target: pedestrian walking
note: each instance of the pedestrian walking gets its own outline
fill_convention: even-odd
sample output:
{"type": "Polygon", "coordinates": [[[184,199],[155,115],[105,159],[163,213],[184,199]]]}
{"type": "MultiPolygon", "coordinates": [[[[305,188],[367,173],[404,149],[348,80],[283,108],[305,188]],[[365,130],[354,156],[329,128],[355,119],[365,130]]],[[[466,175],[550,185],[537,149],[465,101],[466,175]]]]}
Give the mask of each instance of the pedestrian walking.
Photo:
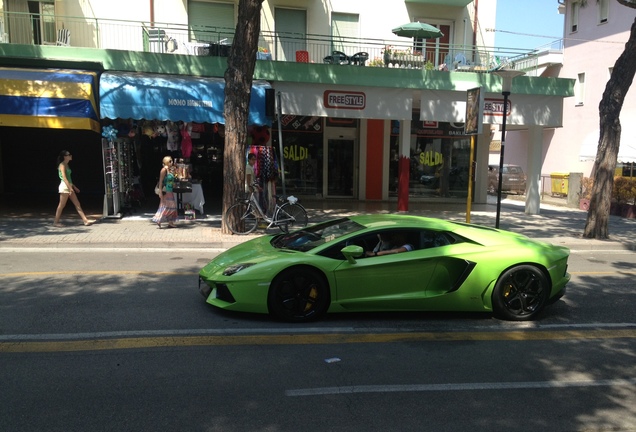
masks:
{"type": "Polygon", "coordinates": [[[57,160],[58,166],[58,173],[60,180],[60,184],[58,188],[60,200],[56,212],[54,222],[54,227],[64,227],[60,222],[61,216],[69,198],[75,207],[85,226],[90,226],[96,221],[92,219],[88,219],[82,209],[77,195],[81,190],[73,184],[71,175],[72,171],[68,164],[73,158],[71,153],[64,149],[59,155],[57,160]]]}

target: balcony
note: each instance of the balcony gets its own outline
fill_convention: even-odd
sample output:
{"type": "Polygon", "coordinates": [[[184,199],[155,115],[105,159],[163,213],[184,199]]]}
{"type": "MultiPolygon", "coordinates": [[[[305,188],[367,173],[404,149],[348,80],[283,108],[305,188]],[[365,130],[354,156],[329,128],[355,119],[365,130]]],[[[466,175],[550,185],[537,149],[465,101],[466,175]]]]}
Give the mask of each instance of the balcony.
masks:
{"type": "MultiPolygon", "coordinates": [[[[504,67],[521,69],[529,75],[536,75],[540,66],[538,52],[511,48],[507,49],[440,43],[436,40],[423,40],[418,46],[412,39],[400,38],[389,40],[362,38],[340,38],[327,35],[280,33],[262,31],[260,37],[257,59],[288,62],[330,63],[336,65],[478,72],[490,72],[504,67]]],[[[63,49],[73,47],[148,52],[170,55],[177,54],[199,56],[227,56],[234,36],[234,29],[218,27],[199,27],[170,23],[150,23],[138,21],[13,13],[5,11],[4,18],[0,17],[0,43],[57,46],[63,49]]]]}

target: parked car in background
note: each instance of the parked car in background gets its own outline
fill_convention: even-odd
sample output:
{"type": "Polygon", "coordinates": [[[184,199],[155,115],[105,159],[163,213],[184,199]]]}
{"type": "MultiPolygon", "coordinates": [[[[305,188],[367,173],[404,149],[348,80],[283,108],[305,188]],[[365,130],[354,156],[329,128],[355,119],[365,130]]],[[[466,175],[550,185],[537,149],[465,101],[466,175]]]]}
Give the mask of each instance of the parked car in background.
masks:
{"type": "MultiPolygon", "coordinates": [[[[526,176],[520,166],[516,165],[504,164],[503,169],[502,192],[510,192],[520,194],[525,194],[526,188],[526,176]]],[[[488,193],[492,194],[496,194],[498,190],[499,174],[499,165],[489,165],[488,180],[488,193]]]]}

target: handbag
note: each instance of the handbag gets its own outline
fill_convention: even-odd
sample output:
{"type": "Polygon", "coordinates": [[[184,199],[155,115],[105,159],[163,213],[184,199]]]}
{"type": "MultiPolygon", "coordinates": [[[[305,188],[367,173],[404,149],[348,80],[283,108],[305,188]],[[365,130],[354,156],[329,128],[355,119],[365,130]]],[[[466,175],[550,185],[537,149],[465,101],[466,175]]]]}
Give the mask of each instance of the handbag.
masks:
{"type": "MultiPolygon", "coordinates": [[[[159,188],[159,184],[157,184],[154,189],[155,194],[159,196],[161,191],[159,188]]],[[[165,185],[162,189],[163,192],[166,192],[166,188],[165,185]]]]}

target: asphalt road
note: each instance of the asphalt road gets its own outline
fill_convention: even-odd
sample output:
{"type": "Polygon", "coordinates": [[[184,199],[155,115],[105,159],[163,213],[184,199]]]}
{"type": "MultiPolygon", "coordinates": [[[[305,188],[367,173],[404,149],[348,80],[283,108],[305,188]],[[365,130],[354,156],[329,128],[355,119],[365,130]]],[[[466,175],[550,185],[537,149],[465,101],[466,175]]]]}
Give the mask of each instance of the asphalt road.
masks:
{"type": "Polygon", "coordinates": [[[216,251],[180,249],[167,250],[20,249],[20,253],[7,248],[0,250],[0,431],[342,431],[375,430],[434,431],[480,430],[497,431],[577,431],[636,430],[636,316],[634,312],[636,253],[625,251],[572,251],[569,268],[573,276],[566,297],[548,308],[540,320],[528,323],[512,323],[496,320],[488,314],[335,314],[311,325],[288,325],[260,315],[221,312],[205,304],[196,287],[198,271],[216,251]]]}

